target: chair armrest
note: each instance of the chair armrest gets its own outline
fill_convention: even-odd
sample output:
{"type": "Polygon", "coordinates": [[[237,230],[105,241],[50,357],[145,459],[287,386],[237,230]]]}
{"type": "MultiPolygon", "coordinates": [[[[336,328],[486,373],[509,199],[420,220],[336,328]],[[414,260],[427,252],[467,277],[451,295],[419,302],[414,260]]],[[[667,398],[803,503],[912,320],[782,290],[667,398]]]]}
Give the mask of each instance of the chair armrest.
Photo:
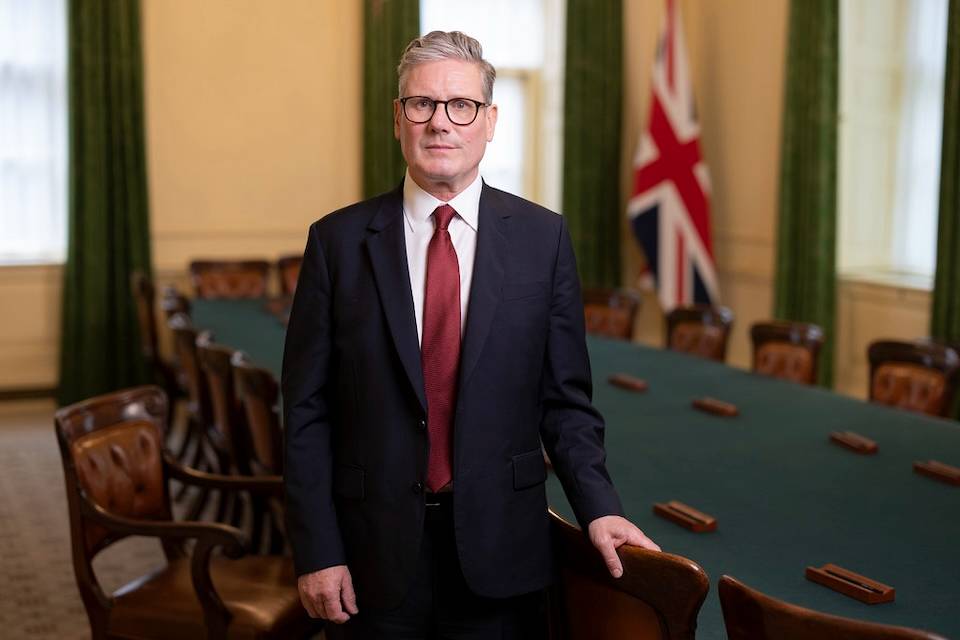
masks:
{"type": "Polygon", "coordinates": [[[171,477],[185,483],[205,488],[232,491],[246,491],[251,493],[279,497],[283,497],[283,480],[281,476],[272,475],[254,476],[222,475],[200,471],[183,465],[167,452],[164,452],[164,460],[171,477]]]}
{"type": "Polygon", "coordinates": [[[124,535],[133,535],[178,540],[196,539],[200,543],[212,547],[223,547],[224,554],[231,558],[237,558],[245,555],[249,543],[244,532],[235,527],[219,523],[200,522],[162,521],[130,518],[113,514],[93,502],[84,495],[80,505],[84,516],[112,532],[124,535]]]}
{"type": "Polygon", "coordinates": [[[193,587],[202,608],[208,638],[224,638],[232,615],[218,594],[210,575],[210,562],[213,551],[220,546],[228,558],[235,559],[245,555],[249,544],[244,533],[235,527],[219,523],[155,521],[130,518],[113,514],[94,503],[87,496],[81,495],[80,506],[83,514],[97,524],[109,530],[120,534],[156,537],[163,539],[195,539],[191,560],[191,578],[193,587]]]}

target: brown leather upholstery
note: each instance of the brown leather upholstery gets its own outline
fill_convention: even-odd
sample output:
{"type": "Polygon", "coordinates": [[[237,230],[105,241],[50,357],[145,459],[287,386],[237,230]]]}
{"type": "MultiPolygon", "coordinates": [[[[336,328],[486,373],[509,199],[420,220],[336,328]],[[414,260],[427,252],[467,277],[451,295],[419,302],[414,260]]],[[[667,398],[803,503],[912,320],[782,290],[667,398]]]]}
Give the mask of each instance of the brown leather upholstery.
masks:
{"type": "Polygon", "coordinates": [[[196,343],[198,335],[189,317],[182,313],[176,313],[169,319],[168,324],[173,335],[173,347],[177,362],[187,390],[188,398],[188,408],[191,418],[204,428],[212,423],[212,409],[210,401],[208,388],[203,379],[196,348],[196,343]]]}
{"type": "Polygon", "coordinates": [[[203,333],[196,338],[196,354],[202,377],[201,383],[206,387],[210,402],[212,420],[209,426],[209,438],[221,459],[221,473],[238,472],[249,474],[248,461],[246,424],[242,416],[236,396],[231,359],[235,350],[213,343],[210,333],[203,333]]]}
{"type": "Polygon", "coordinates": [[[638,296],[630,292],[621,290],[602,288],[591,288],[584,291],[583,295],[586,329],[589,334],[628,340],[632,338],[635,319],[639,308],[640,301],[638,296]]]}
{"type": "Polygon", "coordinates": [[[221,298],[233,299],[266,297],[267,292],[268,276],[270,265],[267,261],[259,260],[227,261],[203,261],[191,261],[189,268],[196,298],[214,299],[221,298]]]}
{"type": "Polygon", "coordinates": [[[886,405],[937,416],[949,416],[955,392],[960,359],[954,348],[926,341],[906,342],[885,340],[872,343],[868,348],[868,355],[871,371],[869,395],[871,401],[886,405]]]}
{"type": "MultiPolygon", "coordinates": [[[[248,556],[236,560],[214,557],[211,562],[210,573],[220,596],[234,617],[231,621],[228,635],[230,639],[252,639],[265,637],[284,638],[303,637],[305,624],[304,613],[296,588],[296,576],[291,562],[276,556],[248,556]]],[[[125,637],[197,638],[198,622],[204,618],[190,578],[190,564],[188,558],[173,560],[165,567],[140,579],[133,589],[121,588],[115,595],[115,612],[110,618],[109,633],[125,637]],[[163,629],[163,635],[158,637],[156,629],[163,629]]]]}
{"type": "Polygon", "coordinates": [[[282,257],[277,260],[277,267],[281,288],[281,293],[285,296],[292,296],[295,292],[301,266],[303,258],[302,255],[291,255],[282,257]]]}
{"type": "Polygon", "coordinates": [[[612,578],[602,560],[581,530],[551,511],[550,515],[561,578],[550,593],[550,617],[551,635],[554,640],[600,640],[628,638],[674,640],[693,640],[697,615],[709,588],[708,578],[700,567],[688,559],[666,553],[648,551],[637,547],[621,547],[618,551],[625,571],[619,580],[612,578]]]}
{"type": "Polygon", "coordinates": [[[824,339],[822,330],[818,325],[796,322],[773,321],[754,324],[751,328],[751,337],[753,344],[753,371],[760,374],[805,384],[815,384],[817,377],[819,353],[824,339]]]}
{"type": "Polygon", "coordinates": [[[719,595],[729,640],[945,640],[938,635],[923,631],[860,621],[826,614],[797,606],[772,598],[750,588],[729,576],[723,576],[719,582],[719,595]]]}
{"type": "Polygon", "coordinates": [[[56,413],[55,424],[67,490],[75,577],[91,624],[93,638],[302,638],[315,630],[299,601],[291,559],[280,556],[242,557],[246,542],[241,530],[221,524],[172,522],[168,487],[169,478],[226,492],[249,491],[252,495],[280,496],[283,481],[278,477],[251,479],[198,473],[181,466],[161,450],[162,430],[167,409],[166,399],[160,387],[149,386],[117,392],[65,407],[56,413]],[[91,566],[95,554],[128,534],[159,537],[168,563],[154,573],[138,578],[110,595],[103,591],[91,566]],[[189,556],[182,542],[196,539],[189,556]],[[219,547],[233,560],[211,554],[219,547]]]}
{"type": "Polygon", "coordinates": [[[729,334],[733,323],[733,313],[727,307],[700,305],[676,307],[666,317],[666,345],[668,349],[687,353],[723,362],[725,359],[729,334]]]}
{"type": "MultiPolygon", "coordinates": [[[[169,519],[163,487],[160,432],[154,424],[143,419],[114,424],[84,435],[73,441],[71,449],[79,484],[93,502],[114,514],[132,518],[169,519]]],[[[89,552],[95,552],[108,536],[108,531],[100,527],[87,527],[86,542],[89,552]]]]}

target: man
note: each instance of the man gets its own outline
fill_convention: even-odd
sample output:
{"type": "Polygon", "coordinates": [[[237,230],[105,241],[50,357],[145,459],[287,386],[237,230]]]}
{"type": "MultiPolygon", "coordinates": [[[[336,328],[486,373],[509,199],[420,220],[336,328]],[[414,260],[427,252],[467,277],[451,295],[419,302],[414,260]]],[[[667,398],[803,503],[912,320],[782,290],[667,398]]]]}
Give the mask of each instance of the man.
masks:
{"type": "Polygon", "coordinates": [[[303,604],[311,615],[347,625],[327,631],[352,638],[433,637],[536,637],[542,630],[536,596],[553,578],[541,439],[578,518],[615,577],[623,572],[614,548],[624,543],[659,548],[623,517],[620,503],[604,465],[603,421],[590,402],[591,385],[580,290],[570,241],[562,216],[483,184],[477,169],[496,126],[497,107],[491,103],[495,72],[475,40],[459,32],[433,32],[408,44],[398,67],[400,97],[394,102],[394,127],[409,168],[401,188],[328,215],[311,226],[287,334],[283,368],[288,526],[303,604]]]}

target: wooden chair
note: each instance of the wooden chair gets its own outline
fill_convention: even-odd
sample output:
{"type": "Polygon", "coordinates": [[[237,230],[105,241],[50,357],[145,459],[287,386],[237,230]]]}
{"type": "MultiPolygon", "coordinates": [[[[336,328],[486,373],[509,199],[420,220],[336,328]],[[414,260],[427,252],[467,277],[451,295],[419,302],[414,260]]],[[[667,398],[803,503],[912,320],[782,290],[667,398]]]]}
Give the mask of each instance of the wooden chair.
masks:
{"type": "Polygon", "coordinates": [[[625,572],[619,580],[612,578],[600,556],[580,529],[568,522],[551,510],[550,516],[561,579],[550,592],[549,609],[551,636],[552,640],[599,640],[629,638],[673,640],[693,640],[695,633],[697,615],[709,589],[709,581],[702,568],[688,559],[666,553],[649,551],[636,547],[621,547],[618,551],[625,572]]]}
{"type": "Polygon", "coordinates": [[[160,354],[158,329],[156,318],[156,290],[153,282],[144,272],[136,271],[131,275],[131,286],[136,306],[142,354],[157,383],[161,385],[172,402],[185,397],[185,389],[180,385],[174,365],[166,361],[160,354]]]}
{"type": "Polygon", "coordinates": [[[222,261],[199,260],[190,262],[189,269],[196,297],[203,299],[232,299],[261,298],[266,297],[270,264],[263,260],[222,261]]]}
{"type": "MultiPolygon", "coordinates": [[[[237,350],[231,360],[236,384],[236,389],[249,434],[249,466],[254,475],[283,475],[283,435],[279,412],[279,385],[270,371],[254,366],[243,352],[237,350]]],[[[271,553],[279,553],[285,546],[284,508],[281,501],[271,500],[267,506],[264,532],[269,532],[271,553]]]]}
{"type": "Polygon", "coordinates": [[[303,255],[290,255],[281,257],[277,261],[277,270],[279,277],[281,294],[286,297],[292,297],[295,292],[301,266],[303,259],[303,255]]]}
{"type": "Polygon", "coordinates": [[[694,305],[675,308],[666,315],[666,348],[703,357],[721,362],[725,361],[728,340],[734,317],[731,310],[723,306],[694,305]]]}
{"type": "Polygon", "coordinates": [[[868,348],[870,371],[869,397],[871,401],[886,405],[935,416],[949,417],[956,389],[960,359],[956,350],[948,346],[928,341],[905,342],[889,340],[882,340],[871,343],[868,348]]]}
{"type": "Polygon", "coordinates": [[[240,530],[223,524],[173,521],[169,490],[169,479],[213,489],[271,495],[283,493],[281,477],[240,478],[208,474],[185,468],[161,448],[168,407],[164,392],[156,385],[123,390],[64,407],[55,414],[55,430],[61,454],[66,484],[75,577],[90,622],[92,638],[280,638],[305,637],[314,629],[299,600],[293,566],[288,558],[277,556],[246,556],[246,539],[240,530]],[[140,577],[111,594],[103,592],[92,566],[92,558],[115,542],[131,535],[158,538],[167,562],[162,568],[140,577]],[[183,544],[193,540],[192,552],[183,544]]]}
{"type": "Polygon", "coordinates": [[[754,323],[750,332],[753,345],[753,371],[760,374],[810,385],[815,384],[817,377],[819,354],[824,341],[824,332],[818,325],[798,322],[780,321],[754,323]]]}
{"type": "Polygon", "coordinates": [[[719,582],[719,597],[721,602],[728,640],[945,640],[941,636],[923,631],[860,621],[822,613],[787,603],[770,597],[750,588],[729,576],[723,576],[719,582]]]}
{"type": "Polygon", "coordinates": [[[592,288],[584,290],[583,297],[586,326],[587,333],[600,336],[628,340],[632,338],[635,319],[640,305],[640,298],[634,293],[622,290],[605,288],[592,288]]]}

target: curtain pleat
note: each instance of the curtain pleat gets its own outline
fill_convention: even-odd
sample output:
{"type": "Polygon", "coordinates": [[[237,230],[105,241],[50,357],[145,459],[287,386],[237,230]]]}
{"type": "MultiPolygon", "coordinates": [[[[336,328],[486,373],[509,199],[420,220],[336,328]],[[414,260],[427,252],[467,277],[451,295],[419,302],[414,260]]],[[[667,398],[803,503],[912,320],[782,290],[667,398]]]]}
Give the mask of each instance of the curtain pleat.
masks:
{"type": "Polygon", "coordinates": [[[405,165],[399,145],[394,137],[393,116],[393,100],[398,97],[396,68],[401,54],[408,43],[419,34],[419,0],[364,0],[363,125],[363,197],[370,197],[395,188],[403,177],[405,165]]]}
{"type": "Polygon", "coordinates": [[[837,172],[839,29],[839,6],[837,0],[792,0],[790,7],[782,143],[779,222],[778,227],[774,314],[779,319],[816,323],[824,329],[826,339],[819,363],[819,384],[832,385],[836,294],[835,252],[837,197],[837,172]]]}
{"type": "Polygon", "coordinates": [[[69,203],[67,257],[64,269],[59,398],[60,405],[149,380],[139,347],[135,305],[131,293],[130,278],[133,271],[151,272],[143,100],[143,73],[139,0],[75,0],[70,3],[68,20],[69,130],[69,203]]]}
{"type": "Polygon", "coordinates": [[[960,113],[960,0],[950,0],[948,12],[946,65],[944,81],[944,107],[936,268],[933,295],[930,333],[934,338],[956,344],[960,343],[960,123],[957,118],[960,113]]]}
{"type": "Polygon", "coordinates": [[[563,188],[562,208],[572,237],[581,279],[586,286],[618,286],[621,280],[620,237],[622,210],[620,199],[620,169],[622,97],[622,0],[567,0],[564,115],[563,188]]]}

